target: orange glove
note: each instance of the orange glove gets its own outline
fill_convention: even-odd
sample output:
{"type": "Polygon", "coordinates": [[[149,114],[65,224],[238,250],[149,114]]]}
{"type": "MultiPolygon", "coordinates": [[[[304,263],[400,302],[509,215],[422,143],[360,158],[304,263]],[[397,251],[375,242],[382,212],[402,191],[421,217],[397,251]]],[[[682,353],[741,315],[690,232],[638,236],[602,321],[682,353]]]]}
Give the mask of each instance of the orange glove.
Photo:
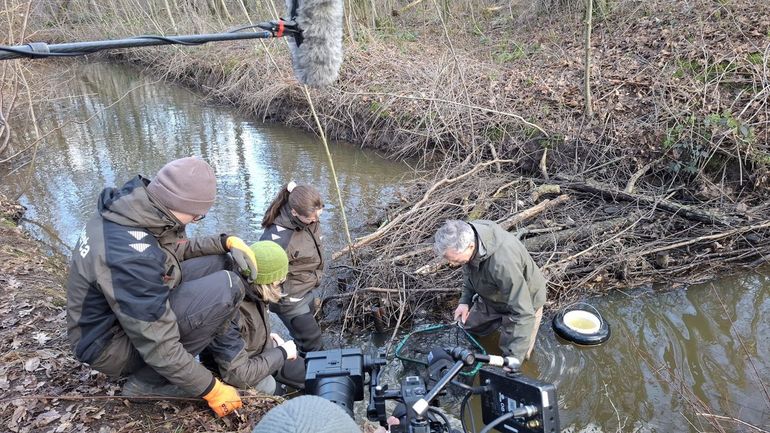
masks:
{"type": "Polygon", "coordinates": [[[209,407],[221,418],[242,407],[242,402],[236,389],[229,385],[222,383],[219,379],[215,379],[215,384],[211,391],[202,397],[208,402],[209,407]]]}

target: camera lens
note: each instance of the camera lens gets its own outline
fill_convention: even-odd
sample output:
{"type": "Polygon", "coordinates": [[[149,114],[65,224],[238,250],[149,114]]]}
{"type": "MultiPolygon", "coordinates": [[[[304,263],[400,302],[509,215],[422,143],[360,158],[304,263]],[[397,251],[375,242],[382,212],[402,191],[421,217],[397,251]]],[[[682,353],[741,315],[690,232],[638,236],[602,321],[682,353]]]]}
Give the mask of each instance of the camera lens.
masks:
{"type": "Polygon", "coordinates": [[[351,417],[353,417],[353,407],[356,385],[353,379],[349,376],[337,376],[335,377],[326,377],[319,379],[314,383],[313,388],[308,390],[310,394],[318,396],[333,402],[338,405],[344,408],[351,417]]]}

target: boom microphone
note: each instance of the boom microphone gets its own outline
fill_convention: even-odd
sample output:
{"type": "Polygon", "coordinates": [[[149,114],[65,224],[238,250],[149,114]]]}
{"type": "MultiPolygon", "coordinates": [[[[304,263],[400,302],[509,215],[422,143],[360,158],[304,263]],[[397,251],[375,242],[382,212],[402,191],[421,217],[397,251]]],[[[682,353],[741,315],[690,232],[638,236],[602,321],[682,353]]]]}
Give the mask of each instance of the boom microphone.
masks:
{"type": "Polygon", "coordinates": [[[14,46],[0,45],[0,60],[20,58],[37,59],[41,58],[84,55],[103,50],[151,46],[174,44],[185,45],[198,45],[210,42],[281,37],[288,37],[290,46],[294,73],[299,82],[314,87],[319,87],[331,84],[337,79],[343,56],[342,47],[342,34],[343,0],[286,0],[288,19],[243,26],[225,32],[209,34],[164,36],[160,35],[145,35],[121,39],[55,44],[48,44],[44,42],[35,42],[14,46]],[[264,31],[254,31],[255,27],[264,31]]]}
{"type": "Polygon", "coordinates": [[[287,34],[291,51],[293,70],[298,81],[309,86],[318,87],[329,85],[337,79],[343,56],[342,45],[342,31],[343,5],[342,0],[286,0],[288,19],[295,22],[302,34],[287,34]]]}

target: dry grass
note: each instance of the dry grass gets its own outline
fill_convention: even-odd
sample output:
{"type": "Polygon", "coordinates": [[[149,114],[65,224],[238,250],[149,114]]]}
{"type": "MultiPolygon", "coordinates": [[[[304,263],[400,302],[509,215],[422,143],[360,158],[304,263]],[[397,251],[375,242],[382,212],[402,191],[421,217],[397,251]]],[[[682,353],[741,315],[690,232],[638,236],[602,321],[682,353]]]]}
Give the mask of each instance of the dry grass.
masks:
{"type": "MultiPolygon", "coordinates": [[[[672,278],[692,279],[701,275],[699,269],[764,261],[764,195],[768,178],[768,65],[770,4],[761,0],[725,4],[702,0],[684,4],[664,2],[599,2],[593,40],[594,117],[583,116],[581,53],[583,49],[580,2],[563,1],[488,3],[423,0],[406,9],[403,3],[354,1],[348,3],[346,55],[338,85],[311,93],[328,136],[387,151],[393,158],[415,157],[427,175],[404,190],[402,205],[410,208],[435,182],[468,172],[473,166],[498,157],[512,162],[490,166],[473,176],[435,191],[424,206],[360,254],[370,264],[353,266],[364,275],[356,287],[405,288],[420,295],[420,289],[457,287],[457,273],[442,271],[427,277],[412,273],[431,258],[417,253],[397,264],[389,261],[429,242],[432,232],[443,219],[478,217],[501,220],[539,201],[530,199],[535,187],[554,181],[573,197],[569,202],[528,222],[531,234],[525,236],[538,262],[549,272],[553,298],[571,297],[586,291],[672,278]],[[693,220],[687,209],[724,216],[719,224],[693,220]],[[603,183],[603,195],[584,186],[596,181],[603,183]],[[543,236],[559,237],[555,242],[545,242],[543,236]],[[632,195],[617,198],[624,189],[632,195]]],[[[184,82],[266,120],[278,121],[311,130],[315,127],[306,99],[293,79],[286,46],[279,40],[125,51],[117,57],[149,67],[168,79],[184,82]]],[[[269,2],[223,4],[191,1],[182,3],[113,1],[100,8],[81,0],[54,14],[62,29],[57,38],[115,37],[141,33],[210,32],[279,15],[280,5],[269,2]]]]}

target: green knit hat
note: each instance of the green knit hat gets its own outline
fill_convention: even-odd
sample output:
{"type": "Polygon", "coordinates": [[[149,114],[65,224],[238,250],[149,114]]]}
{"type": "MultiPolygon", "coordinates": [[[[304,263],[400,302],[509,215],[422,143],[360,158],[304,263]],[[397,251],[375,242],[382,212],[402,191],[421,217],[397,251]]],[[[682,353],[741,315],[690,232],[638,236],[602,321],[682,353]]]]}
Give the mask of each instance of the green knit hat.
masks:
{"type": "Polygon", "coordinates": [[[251,245],[251,249],[254,253],[258,270],[257,275],[253,282],[256,284],[270,284],[282,280],[288,274],[288,258],[283,248],[273,241],[260,241],[251,245]]]}

